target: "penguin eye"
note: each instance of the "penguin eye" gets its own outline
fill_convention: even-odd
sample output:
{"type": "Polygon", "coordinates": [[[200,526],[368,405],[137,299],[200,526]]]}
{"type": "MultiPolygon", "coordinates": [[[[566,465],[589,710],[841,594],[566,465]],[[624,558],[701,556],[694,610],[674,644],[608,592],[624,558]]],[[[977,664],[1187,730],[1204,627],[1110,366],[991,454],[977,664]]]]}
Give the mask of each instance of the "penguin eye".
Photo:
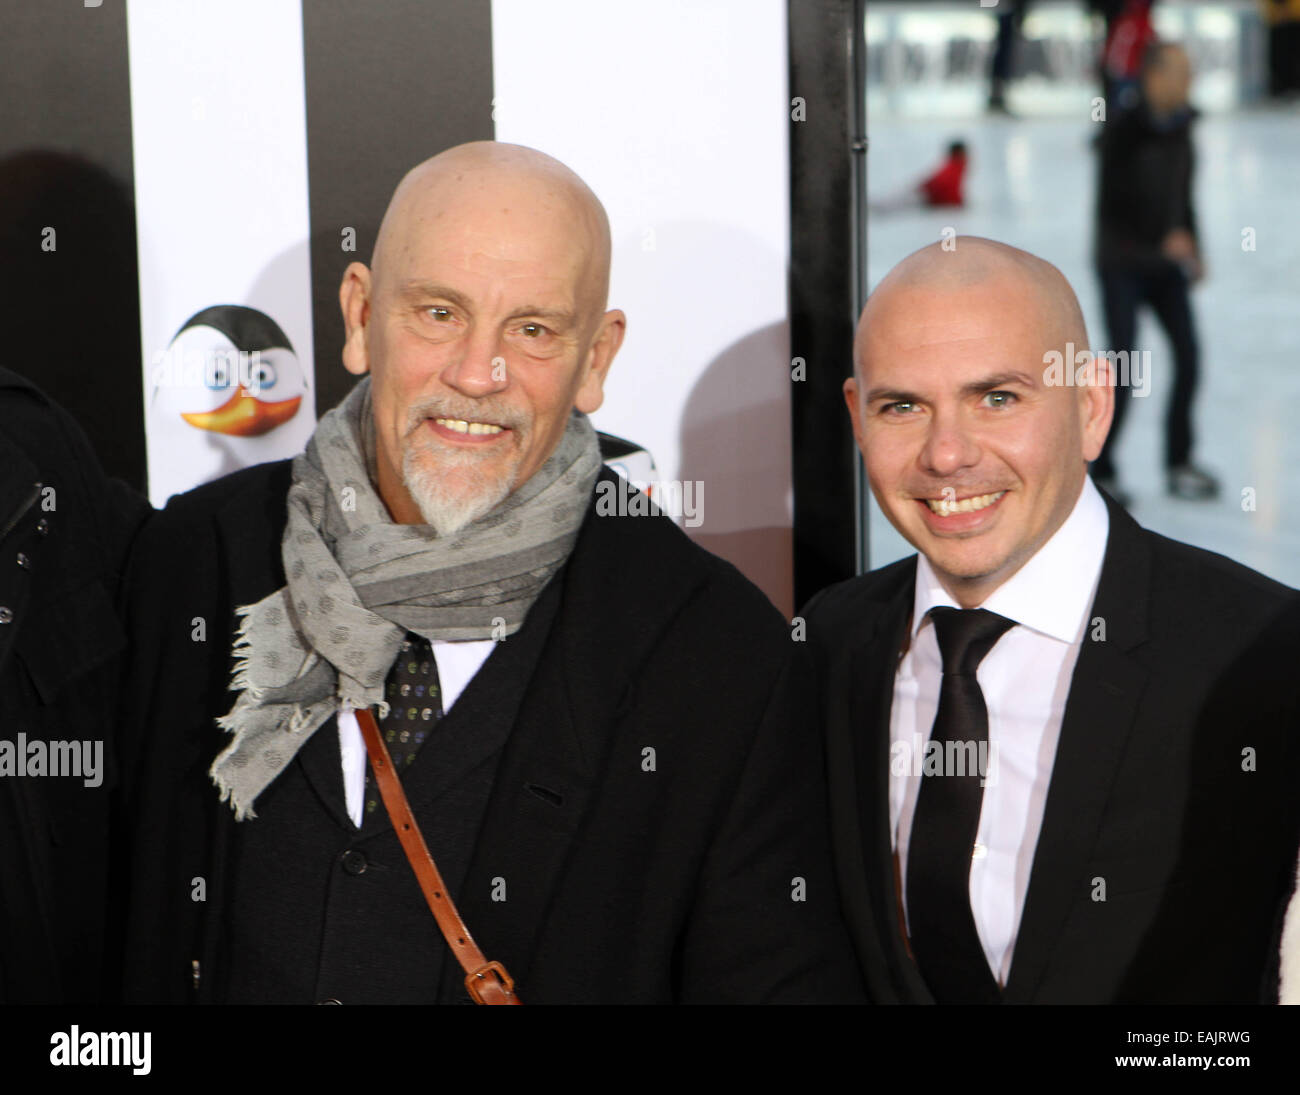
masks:
{"type": "Polygon", "coordinates": [[[267,362],[261,360],[250,372],[250,390],[255,394],[268,390],[274,387],[277,381],[277,375],[274,366],[267,362]]]}
{"type": "Polygon", "coordinates": [[[205,363],[204,376],[205,386],[210,390],[221,391],[231,386],[238,378],[238,355],[232,351],[216,350],[209,357],[205,363]]]}

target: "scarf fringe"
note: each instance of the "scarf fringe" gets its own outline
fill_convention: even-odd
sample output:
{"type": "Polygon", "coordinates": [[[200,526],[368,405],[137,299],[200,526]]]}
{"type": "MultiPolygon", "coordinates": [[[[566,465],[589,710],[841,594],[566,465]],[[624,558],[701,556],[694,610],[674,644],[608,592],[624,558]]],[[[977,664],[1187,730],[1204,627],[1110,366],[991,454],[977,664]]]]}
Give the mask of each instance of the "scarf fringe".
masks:
{"type": "MultiPolygon", "coordinates": [[[[236,613],[240,620],[232,648],[232,655],[234,659],[234,669],[228,690],[245,692],[251,700],[260,702],[265,691],[251,683],[250,668],[252,649],[252,615],[257,605],[237,606],[236,613]]],[[[233,727],[226,724],[226,720],[235,713],[233,708],[230,714],[217,721],[233,733],[233,727]]]]}

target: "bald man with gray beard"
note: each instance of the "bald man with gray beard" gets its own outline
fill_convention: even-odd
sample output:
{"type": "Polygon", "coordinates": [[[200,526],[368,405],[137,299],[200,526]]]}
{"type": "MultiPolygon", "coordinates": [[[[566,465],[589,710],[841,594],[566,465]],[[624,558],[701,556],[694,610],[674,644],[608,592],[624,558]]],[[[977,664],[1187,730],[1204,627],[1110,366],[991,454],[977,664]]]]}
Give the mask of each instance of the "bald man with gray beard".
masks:
{"type": "Polygon", "coordinates": [[[1075,294],[1055,266],[989,239],[961,237],[907,256],[875,289],[862,312],[845,398],[874,497],[918,554],[823,591],[804,608],[827,739],[834,851],[846,914],[870,996],[880,1003],[1053,1003],[1258,1002],[1267,998],[1274,916],[1290,887],[1300,814],[1295,784],[1300,708],[1291,680],[1300,646],[1300,599],[1294,591],[1225,558],[1145,531],[1088,479],[1087,468],[1105,441],[1114,408],[1112,364],[1092,354],[1075,294]]]}
{"type": "Polygon", "coordinates": [[[344,366],[361,379],[296,459],[248,469],[174,499],[143,533],[128,578],[134,638],[127,782],[136,825],[131,920],[124,949],[129,999],[176,1002],[394,1003],[849,1002],[863,999],[830,868],[821,747],[799,647],[771,603],[732,567],[695,546],[667,517],[596,506],[612,485],[591,424],[627,320],[607,307],[610,231],[601,203],[570,169],[531,149],[482,141],[449,150],[410,171],[392,198],[369,267],[355,262],[343,276],[344,366]],[[405,846],[418,827],[441,877],[422,890],[405,846]],[[432,913],[449,895],[483,959],[467,961],[464,932],[445,935],[432,913]],[[396,773],[415,821],[409,827],[380,775],[396,773]]]}

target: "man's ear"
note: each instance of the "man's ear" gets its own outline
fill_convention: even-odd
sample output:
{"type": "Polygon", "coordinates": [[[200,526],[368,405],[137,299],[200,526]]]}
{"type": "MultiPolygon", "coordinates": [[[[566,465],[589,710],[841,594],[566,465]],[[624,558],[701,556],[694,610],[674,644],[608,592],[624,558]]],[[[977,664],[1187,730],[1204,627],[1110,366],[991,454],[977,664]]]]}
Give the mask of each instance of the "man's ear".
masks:
{"type": "Polygon", "coordinates": [[[843,394],[851,419],[854,436],[861,449],[862,443],[862,436],[860,426],[860,413],[859,390],[856,376],[851,376],[844,381],[843,388],[843,394]]]}
{"type": "Polygon", "coordinates": [[[361,262],[353,262],[346,268],[340,288],[340,303],[345,326],[345,341],[342,354],[343,362],[348,371],[359,376],[368,372],[369,366],[366,339],[367,328],[370,317],[370,301],[372,281],[370,270],[361,262]]]}
{"type": "Polygon", "coordinates": [[[603,388],[610,366],[622,343],[626,327],[626,317],[622,311],[615,309],[605,313],[587,356],[585,371],[575,397],[575,408],[585,414],[593,414],[603,404],[603,388]]]}
{"type": "Polygon", "coordinates": [[[1088,462],[1095,460],[1100,454],[1111,425],[1117,396],[1115,385],[1117,379],[1112,361],[1104,356],[1094,356],[1085,372],[1085,382],[1079,389],[1079,408],[1083,446],[1083,459],[1088,462]]]}

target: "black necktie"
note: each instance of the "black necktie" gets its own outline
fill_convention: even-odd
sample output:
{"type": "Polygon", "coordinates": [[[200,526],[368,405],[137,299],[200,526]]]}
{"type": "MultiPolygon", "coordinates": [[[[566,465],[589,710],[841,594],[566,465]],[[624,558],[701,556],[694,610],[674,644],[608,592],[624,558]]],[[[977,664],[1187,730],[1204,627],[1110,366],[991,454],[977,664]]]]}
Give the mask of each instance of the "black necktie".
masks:
{"type": "Polygon", "coordinates": [[[943,746],[939,775],[928,762],[924,768],[909,840],[906,881],[907,911],[912,951],[925,980],[939,1003],[994,1003],[1000,999],[1000,989],[984,955],[969,902],[969,875],[984,793],[979,760],[987,758],[988,712],[975,674],[979,663],[1013,622],[988,611],[936,608],[930,612],[943,661],[943,673],[936,716],[930,740],[943,746]]]}
{"type": "MultiPolygon", "coordinates": [[[[384,738],[394,769],[399,775],[414,759],[416,753],[443,712],[438,671],[429,640],[409,632],[386,680],[385,698],[389,706],[388,716],[378,720],[378,726],[384,738]]],[[[382,800],[367,763],[365,806],[365,821],[377,812],[383,813],[382,800]]]]}

